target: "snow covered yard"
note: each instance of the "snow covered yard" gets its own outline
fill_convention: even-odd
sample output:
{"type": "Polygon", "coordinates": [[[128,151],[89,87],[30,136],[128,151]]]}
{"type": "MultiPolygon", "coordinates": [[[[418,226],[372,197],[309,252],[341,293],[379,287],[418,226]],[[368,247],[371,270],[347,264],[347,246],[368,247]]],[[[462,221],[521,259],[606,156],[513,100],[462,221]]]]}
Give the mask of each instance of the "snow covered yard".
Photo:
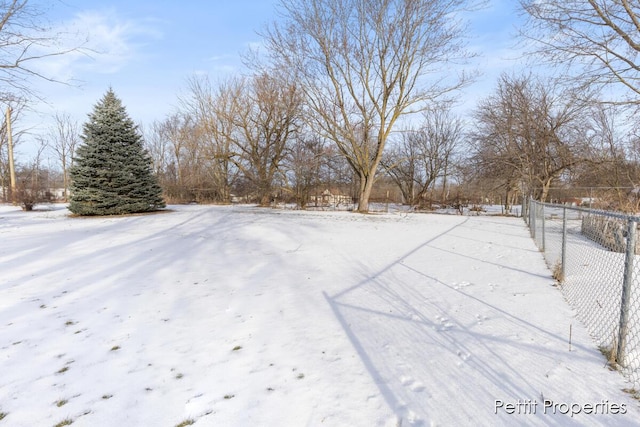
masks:
{"type": "Polygon", "coordinates": [[[640,404],[624,391],[623,376],[606,368],[605,360],[562,297],[521,219],[396,213],[367,215],[339,212],[280,211],[248,207],[172,206],[171,212],[142,216],[95,218],[68,218],[64,208],[27,214],[14,207],[1,206],[0,219],[0,426],[52,426],[67,420],[78,426],[174,426],[191,422],[204,426],[341,426],[640,425],[640,404]]]}

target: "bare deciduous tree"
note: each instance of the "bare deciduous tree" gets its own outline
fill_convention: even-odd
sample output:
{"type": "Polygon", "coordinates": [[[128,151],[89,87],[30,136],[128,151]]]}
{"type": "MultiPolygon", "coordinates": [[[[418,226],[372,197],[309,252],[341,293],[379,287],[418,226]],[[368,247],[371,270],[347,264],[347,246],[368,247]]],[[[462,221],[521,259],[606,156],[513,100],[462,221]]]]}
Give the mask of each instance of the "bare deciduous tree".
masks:
{"type": "Polygon", "coordinates": [[[640,201],[636,196],[629,196],[635,193],[633,190],[640,181],[638,170],[639,163],[635,157],[634,141],[637,139],[625,124],[625,117],[619,106],[605,105],[596,102],[589,113],[589,120],[585,122],[591,150],[588,154],[588,161],[578,167],[571,173],[571,185],[586,195],[598,197],[595,205],[601,208],[607,208],[632,212],[637,212],[640,201]],[[597,195],[592,194],[595,189],[597,195]]]}
{"type": "Polygon", "coordinates": [[[186,114],[176,113],[168,117],[163,121],[152,126],[153,136],[151,140],[155,146],[154,151],[156,157],[161,151],[165,157],[162,161],[155,159],[155,168],[163,164],[164,170],[159,174],[160,181],[169,199],[182,202],[189,201],[198,201],[206,198],[203,194],[209,190],[204,171],[207,167],[206,159],[203,153],[203,141],[195,119],[186,114]]]}
{"type": "MultiPolygon", "coordinates": [[[[9,139],[7,130],[6,115],[2,114],[3,118],[0,125],[0,191],[1,195],[0,200],[8,201],[12,199],[10,192],[10,172],[9,167],[8,144],[9,139]]],[[[26,107],[24,100],[17,98],[7,102],[11,109],[11,120],[14,125],[12,128],[13,138],[12,137],[14,153],[21,142],[21,136],[28,132],[24,129],[20,129],[14,124],[18,123],[26,107]]]]}
{"type": "Polygon", "coordinates": [[[401,134],[398,142],[390,144],[383,157],[381,163],[393,181],[399,188],[403,199],[403,203],[412,206],[417,204],[416,201],[420,199],[423,194],[417,194],[419,185],[418,182],[424,182],[422,172],[419,168],[418,160],[420,153],[418,144],[420,131],[406,131],[401,134]]]}
{"type": "Polygon", "coordinates": [[[20,205],[24,211],[32,211],[36,204],[50,201],[51,196],[48,192],[50,185],[48,177],[50,171],[42,167],[41,162],[42,155],[47,145],[41,142],[35,156],[30,163],[23,165],[19,165],[16,172],[16,192],[15,199],[20,205]]]}
{"type": "Polygon", "coordinates": [[[287,179],[297,205],[303,209],[306,207],[313,190],[323,183],[322,178],[322,170],[323,160],[326,160],[325,141],[318,137],[310,136],[308,137],[300,137],[294,140],[288,152],[287,163],[287,179]]]}
{"type": "MultiPolygon", "coordinates": [[[[571,73],[586,85],[595,84],[599,85],[622,84],[631,91],[632,96],[627,100],[637,105],[637,97],[640,93],[640,63],[637,59],[640,52],[640,1],[634,0],[520,0],[521,6],[529,17],[528,24],[524,27],[523,35],[537,43],[532,52],[554,64],[565,64],[571,67],[571,73]]],[[[563,78],[568,78],[564,73],[563,78]]]]}
{"type": "Polygon", "coordinates": [[[169,166],[173,161],[170,154],[170,145],[168,140],[164,134],[164,121],[156,121],[147,127],[139,127],[143,133],[145,146],[151,158],[152,162],[153,172],[158,178],[160,185],[166,189],[166,176],[169,166]]]}
{"type": "Polygon", "coordinates": [[[421,204],[437,180],[442,179],[443,193],[441,199],[444,203],[446,196],[446,182],[455,150],[461,144],[463,133],[462,120],[453,116],[448,109],[436,109],[425,112],[424,120],[419,129],[402,132],[400,141],[392,147],[383,160],[383,165],[401,191],[405,203],[411,205],[421,204]]]}
{"type": "Polygon", "coordinates": [[[62,171],[63,187],[63,198],[66,200],[68,196],[69,180],[69,169],[73,164],[73,156],[75,152],[75,148],[79,142],[79,131],[77,122],[73,121],[69,115],[64,113],[57,113],[54,117],[54,127],[50,129],[49,133],[44,141],[49,148],[53,151],[60,165],[62,171]]]}
{"type": "Polygon", "coordinates": [[[235,154],[231,159],[257,192],[256,196],[261,206],[269,206],[273,193],[274,180],[284,177],[283,163],[287,154],[287,147],[297,135],[301,113],[302,102],[297,85],[286,79],[285,75],[277,76],[275,74],[261,73],[248,78],[240,87],[244,90],[235,98],[235,106],[225,118],[233,125],[224,136],[231,140],[235,154]]]}
{"type": "Polygon", "coordinates": [[[468,79],[463,75],[452,78],[451,74],[438,73],[446,63],[466,56],[461,41],[463,29],[456,17],[456,12],[470,4],[470,0],[281,0],[284,19],[267,30],[265,35],[267,48],[278,69],[293,72],[304,94],[311,113],[312,125],[319,134],[335,143],[359,178],[358,211],[368,212],[370,194],[388,137],[401,117],[424,109],[432,102],[460,87],[468,79]]]}
{"type": "Polygon", "coordinates": [[[232,160],[232,147],[233,122],[231,118],[235,116],[239,98],[241,97],[243,86],[238,80],[232,79],[220,83],[215,89],[211,84],[207,76],[194,76],[188,80],[189,96],[181,100],[184,113],[193,119],[201,139],[202,161],[206,162],[206,181],[213,191],[215,201],[229,203],[231,195],[231,188],[236,170],[232,160]]]}
{"type": "Polygon", "coordinates": [[[587,139],[584,117],[591,104],[579,101],[573,92],[542,81],[531,76],[517,77],[503,75],[500,79],[495,93],[480,102],[475,112],[476,128],[472,135],[480,167],[492,169],[504,178],[507,193],[518,186],[521,182],[525,184],[529,193],[538,200],[546,200],[551,184],[574,166],[583,161],[588,150],[584,145],[587,139]]]}
{"type": "Polygon", "coordinates": [[[55,79],[40,72],[33,66],[36,62],[45,58],[63,55],[81,49],[77,46],[68,48],[60,46],[61,34],[54,34],[43,22],[43,13],[38,4],[28,0],[0,0],[0,82],[4,83],[0,91],[0,100],[4,101],[34,94],[33,87],[30,83],[30,78],[34,77],[50,81],[55,81],[55,79]]]}

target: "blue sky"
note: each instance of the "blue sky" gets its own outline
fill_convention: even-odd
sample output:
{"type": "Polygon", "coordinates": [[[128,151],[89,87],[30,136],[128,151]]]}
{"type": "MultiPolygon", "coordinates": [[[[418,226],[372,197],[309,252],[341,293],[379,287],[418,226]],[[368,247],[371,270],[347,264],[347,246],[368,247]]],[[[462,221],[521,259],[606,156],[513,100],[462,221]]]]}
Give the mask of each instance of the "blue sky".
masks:
{"type": "MultiPolygon", "coordinates": [[[[96,51],[90,57],[78,53],[44,60],[36,65],[45,74],[62,80],[73,79],[78,82],[71,86],[39,81],[33,83],[47,103],[39,103],[14,126],[29,128],[31,135],[44,134],[51,125],[51,117],[57,112],[69,114],[81,123],[110,85],[123,101],[132,119],[145,125],[164,118],[176,109],[179,95],[185,93],[187,79],[197,73],[207,74],[213,82],[219,77],[244,71],[240,54],[261,41],[257,32],[276,17],[276,0],[214,0],[210,1],[122,0],[103,1],[87,0],[63,0],[55,3],[39,0],[46,9],[46,17],[55,29],[74,35],[67,43],[78,43],[82,38],[74,34],[88,34],[86,46],[96,51]]],[[[512,37],[516,20],[515,2],[511,0],[490,0],[487,8],[470,14],[472,32],[468,46],[481,55],[475,62],[483,75],[478,82],[463,92],[464,105],[471,106],[478,99],[488,94],[500,72],[515,67],[512,37]]],[[[32,151],[33,138],[26,135],[17,151],[25,157],[32,151]]]]}

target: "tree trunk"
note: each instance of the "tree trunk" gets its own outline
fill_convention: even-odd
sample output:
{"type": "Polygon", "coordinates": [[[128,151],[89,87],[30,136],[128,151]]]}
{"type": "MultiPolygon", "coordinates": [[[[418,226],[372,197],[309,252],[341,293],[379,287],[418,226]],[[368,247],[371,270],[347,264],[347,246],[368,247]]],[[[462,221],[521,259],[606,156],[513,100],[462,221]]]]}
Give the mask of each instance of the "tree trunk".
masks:
{"type": "Polygon", "coordinates": [[[546,202],[550,188],[552,180],[553,179],[547,179],[543,184],[541,192],[540,199],[538,199],[542,202],[546,202]]]}
{"type": "Polygon", "coordinates": [[[360,213],[369,213],[369,200],[371,193],[373,185],[374,180],[372,175],[361,175],[361,178],[358,202],[358,207],[357,211],[360,213]]]}
{"type": "Polygon", "coordinates": [[[442,203],[446,204],[448,198],[447,195],[447,177],[448,173],[447,168],[448,170],[448,165],[446,162],[444,166],[443,177],[443,186],[441,200],[442,203]]]}
{"type": "Polygon", "coordinates": [[[271,199],[269,195],[265,194],[263,194],[260,199],[260,204],[259,202],[260,207],[266,207],[270,206],[271,199]]]}
{"type": "Polygon", "coordinates": [[[508,214],[510,211],[510,187],[511,186],[507,185],[505,197],[505,206],[504,204],[505,210],[505,214],[508,214]]]}

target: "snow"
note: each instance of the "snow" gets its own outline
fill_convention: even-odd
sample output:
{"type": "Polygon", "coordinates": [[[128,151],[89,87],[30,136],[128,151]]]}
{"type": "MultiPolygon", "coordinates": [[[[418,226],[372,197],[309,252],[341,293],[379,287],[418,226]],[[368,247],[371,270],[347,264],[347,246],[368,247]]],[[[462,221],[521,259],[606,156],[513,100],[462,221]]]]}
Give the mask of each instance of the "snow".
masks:
{"type": "Polygon", "coordinates": [[[0,419],[0,426],[54,425],[68,419],[76,426],[174,426],[189,420],[203,426],[347,426],[640,425],[640,403],[622,389],[628,386],[620,374],[607,368],[605,359],[562,296],[521,218],[397,213],[363,215],[347,212],[311,212],[263,209],[247,206],[173,206],[165,213],[117,217],[71,218],[61,204],[52,209],[26,213],[12,206],[0,206],[0,419]]]}
{"type": "MultiPolygon", "coordinates": [[[[617,352],[621,317],[621,308],[626,258],[626,253],[610,249],[611,245],[601,244],[595,241],[597,234],[589,237],[582,232],[582,211],[567,210],[564,279],[562,286],[563,295],[576,310],[579,318],[586,327],[598,347],[610,352],[615,347],[617,352]]],[[[640,384],[640,316],[636,286],[631,286],[628,300],[630,308],[627,312],[627,321],[624,356],[616,355],[619,361],[621,358],[625,366],[620,368],[630,384],[628,387],[637,389],[640,384]]],[[[544,255],[550,268],[559,268],[562,261],[563,237],[563,209],[552,208],[547,210],[556,213],[544,218],[544,255]]],[[[542,227],[538,227],[536,234],[538,245],[542,242],[542,227]]],[[[640,265],[640,255],[636,255],[634,265],[640,265]]],[[[621,236],[623,249],[626,244],[626,237],[621,236]]]]}

